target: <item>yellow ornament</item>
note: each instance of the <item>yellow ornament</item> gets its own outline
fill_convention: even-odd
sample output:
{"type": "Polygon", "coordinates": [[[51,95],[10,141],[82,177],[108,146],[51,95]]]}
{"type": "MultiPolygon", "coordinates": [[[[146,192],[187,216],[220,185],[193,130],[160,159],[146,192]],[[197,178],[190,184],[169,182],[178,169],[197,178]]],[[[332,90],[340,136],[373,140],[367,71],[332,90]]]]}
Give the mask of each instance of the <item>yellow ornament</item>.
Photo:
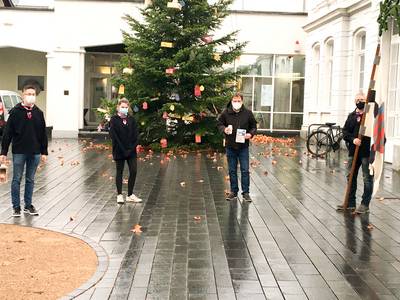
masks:
{"type": "Polygon", "coordinates": [[[205,89],[205,88],[202,84],[199,88],[201,92],[202,90],[202,93],[205,89]]]}
{"type": "Polygon", "coordinates": [[[173,48],[173,43],[171,42],[161,42],[161,47],[166,48],[173,48]]]}
{"type": "Polygon", "coordinates": [[[173,111],[175,110],[175,106],[173,104],[170,106],[170,110],[173,111]]]}
{"type": "Polygon", "coordinates": [[[141,125],[144,126],[145,124],[144,120],[143,122],[142,120],[141,125]]]}
{"type": "Polygon", "coordinates": [[[213,57],[215,61],[220,61],[221,57],[222,56],[218,53],[215,53],[214,52],[213,57]]]}
{"type": "Polygon", "coordinates": [[[123,84],[122,83],[119,87],[118,93],[119,95],[123,95],[124,93],[125,88],[123,84]]]}

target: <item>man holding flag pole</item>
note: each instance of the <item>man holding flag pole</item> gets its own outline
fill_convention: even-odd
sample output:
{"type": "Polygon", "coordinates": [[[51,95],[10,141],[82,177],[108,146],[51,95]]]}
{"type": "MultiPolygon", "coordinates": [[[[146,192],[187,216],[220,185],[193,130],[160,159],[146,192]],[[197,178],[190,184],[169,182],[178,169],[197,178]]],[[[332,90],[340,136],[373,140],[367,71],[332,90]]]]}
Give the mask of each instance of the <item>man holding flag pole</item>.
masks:
{"type": "Polygon", "coordinates": [[[378,43],[371,76],[370,84],[367,97],[360,93],[356,96],[356,109],[349,116],[343,129],[344,137],[349,146],[348,182],[345,197],[343,204],[337,206],[337,211],[354,210],[358,214],[364,214],[369,212],[369,206],[371,198],[375,195],[378,189],[384,162],[384,146],[385,142],[384,123],[384,105],[382,100],[385,94],[380,90],[380,96],[375,103],[375,74],[380,61],[380,44],[378,43]],[[363,178],[364,182],[364,191],[361,204],[356,208],[357,175],[360,167],[362,167],[363,178]]]}

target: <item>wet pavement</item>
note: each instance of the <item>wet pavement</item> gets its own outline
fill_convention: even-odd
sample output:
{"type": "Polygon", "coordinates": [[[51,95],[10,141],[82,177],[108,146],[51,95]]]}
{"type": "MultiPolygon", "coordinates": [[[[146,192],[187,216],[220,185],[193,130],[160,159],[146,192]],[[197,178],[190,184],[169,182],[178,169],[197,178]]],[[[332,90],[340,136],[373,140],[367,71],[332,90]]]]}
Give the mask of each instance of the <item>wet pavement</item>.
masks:
{"type": "MultiPolygon", "coordinates": [[[[335,206],[342,202],[345,186],[346,153],[336,154],[327,160],[316,160],[305,155],[301,146],[282,147],[271,152],[270,146],[252,146],[251,189],[252,203],[225,201],[225,193],[228,188],[226,163],[223,155],[190,154],[167,157],[154,155],[139,161],[135,193],[144,199],[144,203],[117,205],[114,184],[114,166],[109,156],[109,152],[75,140],[55,140],[51,143],[49,162],[38,173],[34,195],[34,204],[41,214],[37,217],[11,218],[9,184],[0,186],[0,222],[45,227],[83,235],[100,244],[108,254],[109,268],[101,281],[77,299],[400,299],[400,174],[392,171],[388,165],[384,172],[381,190],[371,204],[371,214],[362,217],[335,212],[335,206]],[[141,224],[143,232],[139,235],[130,231],[135,224],[141,224]]],[[[362,180],[359,180],[358,202],[361,197],[362,180]]]]}

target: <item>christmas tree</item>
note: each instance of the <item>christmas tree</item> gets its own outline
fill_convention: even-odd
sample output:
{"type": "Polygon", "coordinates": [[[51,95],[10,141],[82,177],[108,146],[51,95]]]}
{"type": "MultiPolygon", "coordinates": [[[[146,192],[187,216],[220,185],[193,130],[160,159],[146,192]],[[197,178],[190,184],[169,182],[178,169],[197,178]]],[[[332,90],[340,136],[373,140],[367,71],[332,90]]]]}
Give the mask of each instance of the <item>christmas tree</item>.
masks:
{"type": "Polygon", "coordinates": [[[132,32],[123,32],[127,54],[122,57],[118,65],[118,74],[114,79],[115,85],[120,87],[120,93],[130,101],[141,133],[141,143],[145,145],[159,145],[161,140],[168,141],[168,146],[189,145],[195,143],[217,147],[222,145],[222,137],[216,127],[216,118],[229,101],[236,87],[240,75],[231,68],[223,67],[233,63],[240,55],[245,44],[235,42],[236,31],[224,36],[218,37],[214,36],[228,13],[228,7],[234,0],[219,0],[212,4],[205,0],[153,0],[146,8],[142,9],[143,21],[136,20],[129,16],[125,16],[132,32]]]}

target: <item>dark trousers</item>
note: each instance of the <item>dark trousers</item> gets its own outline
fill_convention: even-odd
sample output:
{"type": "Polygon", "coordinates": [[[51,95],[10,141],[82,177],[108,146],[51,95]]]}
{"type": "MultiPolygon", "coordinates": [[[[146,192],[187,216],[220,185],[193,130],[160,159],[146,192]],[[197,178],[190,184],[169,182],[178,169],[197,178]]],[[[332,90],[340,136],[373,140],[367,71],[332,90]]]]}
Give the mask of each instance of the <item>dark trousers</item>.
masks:
{"type": "MultiPolygon", "coordinates": [[[[368,207],[371,200],[372,193],[373,189],[373,177],[369,171],[369,157],[358,157],[356,164],[351,186],[350,190],[348,206],[351,207],[356,207],[356,199],[357,181],[358,173],[361,166],[363,178],[364,188],[362,197],[362,201],[361,203],[368,207]]],[[[347,177],[348,179],[352,167],[353,157],[349,157],[348,164],[347,177]]]]}
{"type": "Polygon", "coordinates": [[[125,161],[127,161],[129,169],[128,190],[128,196],[132,195],[137,173],[137,161],[136,157],[132,157],[128,159],[116,160],[116,185],[118,194],[122,194],[123,173],[124,169],[125,161]]]}
{"type": "Polygon", "coordinates": [[[227,147],[226,150],[227,157],[229,169],[229,173],[230,181],[231,192],[238,193],[239,189],[238,184],[237,167],[239,161],[240,164],[242,193],[249,193],[250,180],[249,165],[249,148],[247,147],[240,149],[235,149],[227,147]]]}

